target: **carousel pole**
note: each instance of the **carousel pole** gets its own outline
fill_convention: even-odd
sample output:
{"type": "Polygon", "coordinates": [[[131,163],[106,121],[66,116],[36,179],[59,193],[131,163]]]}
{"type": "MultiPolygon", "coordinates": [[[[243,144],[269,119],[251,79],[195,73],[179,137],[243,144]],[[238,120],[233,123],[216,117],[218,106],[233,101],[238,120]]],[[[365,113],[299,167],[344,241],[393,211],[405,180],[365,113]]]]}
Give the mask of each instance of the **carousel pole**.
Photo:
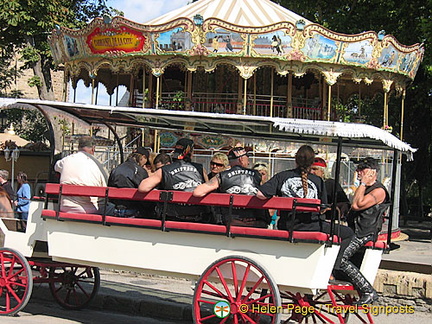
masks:
{"type": "Polygon", "coordinates": [[[384,105],[383,122],[383,127],[387,126],[388,124],[388,95],[387,91],[384,91],[384,105]]]}
{"type": "Polygon", "coordinates": [[[403,140],[403,136],[404,122],[404,115],[405,105],[406,89],[404,89],[402,93],[401,108],[401,115],[400,132],[400,140],[403,140]]]}
{"type": "Polygon", "coordinates": [[[160,87],[160,78],[158,75],[156,78],[156,107],[154,108],[158,109],[159,107],[159,103],[160,87]]]}
{"type": "Polygon", "coordinates": [[[253,96],[254,99],[253,104],[253,115],[256,116],[257,114],[256,104],[257,88],[257,78],[256,73],[254,73],[253,78],[254,91],[253,96]]]}
{"type": "Polygon", "coordinates": [[[145,67],[143,67],[143,75],[142,80],[143,78],[142,96],[142,108],[145,108],[146,95],[145,91],[146,87],[146,77],[145,79],[146,74],[145,67]]]}
{"type": "Polygon", "coordinates": [[[332,85],[329,85],[328,88],[328,96],[327,100],[328,98],[327,109],[327,121],[330,121],[331,110],[331,106],[332,90],[332,85]]]}
{"type": "Polygon", "coordinates": [[[244,79],[244,85],[243,102],[243,115],[246,115],[247,98],[247,79],[244,79]]]}
{"type": "Polygon", "coordinates": [[[91,104],[94,105],[95,103],[95,79],[96,78],[92,77],[92,82],[91,97],[91,104]]]}
{"type": "Polygon", "coordinates": [[[270,117],[273,117],[273,113],[274,99],[274,68],[272,68],[271,71],[271,86],[270,90],[271,94],[270,99],[270,117]]]}
{"type": "Polygon", "coordinates": [[[130,107],[135,106],[136,106],[135,95],[135,86],[134,77],[132,73],[130,75],[130,90],[129,105],[130,107]]]}
{"type": "Polygon", "coordinates": [[[67,100],[67,96],[68,90],[67,92],[68,86],[68,80],[66,72],[64,75],[64,80],[63,97],[63,101],[66,102],[67,100]]]}
{"type": "Polygon", "coordinates": [[[116,77],[116,102],[115,100],[116,106],[118,106],[119,92],[119,75],[117,72],[116,77]]]}
{"type": "Polygon", "coordinates": [[[99,85],[99,81],[96,85],[96,90],[95,101],[95,105],[99,104],[98,103],[98,99],[99,85]]]}
{"type": "Polygon", "coordinates": [[[287,95],[287,113],[286,117],[288,118],[292,118],[293,116],[292,105],[293,107],[292,100],[292,92],[293,80],[293,76],[292,72],[289,72],[288,76],[287,95]]]}

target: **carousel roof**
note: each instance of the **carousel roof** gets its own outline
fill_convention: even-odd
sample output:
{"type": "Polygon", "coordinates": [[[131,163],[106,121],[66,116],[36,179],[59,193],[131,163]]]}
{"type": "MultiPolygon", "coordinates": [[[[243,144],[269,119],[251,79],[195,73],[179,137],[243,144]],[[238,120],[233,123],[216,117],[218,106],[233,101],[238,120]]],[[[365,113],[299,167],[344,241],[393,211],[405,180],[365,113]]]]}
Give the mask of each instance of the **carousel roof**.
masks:
{"type": "Polygon", "coordinates": [[[181,8],[177,9],[147,22],[145,24],[154,25],[163,24],[179,18],[188,18],[192,20],[196,14],[201,14],[204,19],[212,18],[216,18],[234,25],[253,27],[260,27],[270,25],[281,22],[290,22],[294,24],[301,19],[305,21],[306,25],[311,24],[311,22],[299,15],[269,0],[200,0],[181,8]]]}

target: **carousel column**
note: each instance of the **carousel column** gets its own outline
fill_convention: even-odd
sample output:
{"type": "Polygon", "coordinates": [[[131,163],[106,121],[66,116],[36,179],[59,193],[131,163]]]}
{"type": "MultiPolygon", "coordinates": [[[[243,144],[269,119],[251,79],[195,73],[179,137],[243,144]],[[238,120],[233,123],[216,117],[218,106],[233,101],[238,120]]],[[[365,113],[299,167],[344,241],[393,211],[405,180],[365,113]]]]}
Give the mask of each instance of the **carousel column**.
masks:
{"type": "Polygon", "coordinates": [[[288,118],[292,118],[293,116],[293,112],[292,95],[293,77],[293,76],[292,72],[289,72],[288,75],[287,95],[287,113],[286,117],[288,118]]]}
{"type": "Polygon", "coordinates": [[[331,116],[331,110],[332,90],[332,86],[336,83],[338,78],[342,73],[338,72],[335,72],[331,69],[332,70],[323,72],[327,84],[328,84],[327,113],[326,120],[330,122],[331,116]]]}
{"type": "Polygon", "coordinates": [[[91,81],[91,87],[92,85],[91,94],[91,104],[94,105],[95,103],[95,82],[96,74],[91,73],[90,75],[91,81]]]}
{"type": "Polygon", "coordinates": [[[143,75],[142,80],[143,78],[142,95],[142,108],[146,108],[146,77],[146,71],[144,66],[143,68],[143,75]]]}
{"type": "Polygon", "coordinates": [[[186,75],[187,77],[187,87],[186,92],[188,101],[187,99],[187,101],[190,106],[188,110],[195,110],[192,105],[193,105],[192,100],[192,86],[193,76],[192,71],[187,71],[186,75]]]}
{"type": "Polygon", "coordinates": [[[253,77],[253,84],[254,88],[253,97],[253,108],[252,115],[255,116],[257,115],[256,99],[257,97],[257,77],[256,72],[253,77]]]}
{"type": "Polygon", "coordinates": [[[116,77],[116,95],[115,106],[118,106],[119,100],[119,75],[117,72],[116,77]]]}
{"type": "Polygon", "coordinates": [[[405,101],[406,93],[406,89],[403,89],[402,93],[401,102],[401,113],[400,130],[400,140],[403,140],[404,120],[405,101]]]}
{"type": "Polygon", "coordinates": [[[134,77],[132,73],[130,75],[130,89],[129,106],[131,107],[135,107],[135,90],[134,77]]]}
{"type": "Polygon", "coordinates": [[[331,111],[331,107],[332,91],[332,85],[329,84],[328,87],[328,95],[327,112],[327,121],[330,121],[331,111]]]}
{"type": "Polygon", "coordinates": [[[244,85],[243,102],[243,115],[246,115],[247,101],[247,81],[249,80],[245,79],[244,80],[244,85]]]}
{"type": "Polygon", "coordinates": [[[153,92],[153,74],[151,73],[149,73],[148,88],[148,100],[150,104],[151,102],[150,106],[153,106],[154,97],[153,92]]]}
{"type": "Polygon", "coordinates": [[[239,74],[238,79],[238,94],[237,98],[238,98],[236,110],[236,114],[241,114],[242,110],[242,89],[243,85],[241,81],[243,80],[241,76],[239,74]]]}
{"type": "Polygon", "coordinates": [[[274,96],[274,74],[275,72],[273,67],[271,70],[271,75],[270,96],[270,117],[273,117],[274,96]]]}
{"type": "Polygon", "coordinates": [[[68,78],[69,78],[67,74],[68,73],[64,73],[64,83],[63,94],[62,98],[64,102],[67,102],[68,86],[68,78]]]}
{"type": "Polygon", "coordinates": [[[386,125],[387,127],[389,122],[388,117],[388,97],[393,81],[391,80],[383,80],[384,100],[383,122],[383,128],[386,128],[386,125]]]}
{"type": "Polygon", "coordinates": [[[159,107],[160,88],[160,76],[157,76],[156,79],[156,102],[155,106],[157,106],[154,108],[158,109],[159,107]]]}

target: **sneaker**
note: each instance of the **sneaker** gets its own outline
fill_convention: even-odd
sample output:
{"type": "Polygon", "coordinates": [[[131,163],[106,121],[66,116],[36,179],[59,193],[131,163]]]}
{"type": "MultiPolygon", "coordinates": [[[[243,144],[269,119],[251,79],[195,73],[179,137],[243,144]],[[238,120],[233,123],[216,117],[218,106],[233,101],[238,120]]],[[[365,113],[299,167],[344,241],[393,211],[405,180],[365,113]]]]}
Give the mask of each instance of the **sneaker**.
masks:
{"type": "Polygon", "coordinates": [[[376,291],[374,289],[374,291],[366,293],[363,293],[361,297],[355,304],[356,305],[361,306],[367,304],[365,305],[371,304],[377,300],[378,299],[378,295],[376,291]]]}

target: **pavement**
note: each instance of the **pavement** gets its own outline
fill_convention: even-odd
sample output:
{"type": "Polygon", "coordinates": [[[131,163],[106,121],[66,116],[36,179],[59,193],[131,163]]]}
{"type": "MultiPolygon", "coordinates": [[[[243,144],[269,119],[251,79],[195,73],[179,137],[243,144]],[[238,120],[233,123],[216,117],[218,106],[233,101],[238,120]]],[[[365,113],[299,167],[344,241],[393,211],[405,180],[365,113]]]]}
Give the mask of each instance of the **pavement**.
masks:
{"type": "MultiPolygon", "coordinates": [[[[183,323],[192,323],[193,282],[184,279],[151,275],[143,273],[124,272],[105,269],[101,269],[101,286],[98,295],[89,307],[98,310],[107,310],[131,315],[144,316],[160,319],[160,323],[173,320],[183,323]]],[[[431,236],[432,220],[421,222],[409,222],[401,227],[402,233],[401,240],[396,240],[392,245],[393,250],[388,254],[384,254],[379,271],[402,273],[406,276],[415,276],[419,273],[425,274],[429,283],[432,272],[432,247],[431,236]]],[[[34,288],[32,298],[52,299],[46,288],[39,286],[34,288]]],[[[428,304],[432,299],[428,299],[428,304]]]]}

